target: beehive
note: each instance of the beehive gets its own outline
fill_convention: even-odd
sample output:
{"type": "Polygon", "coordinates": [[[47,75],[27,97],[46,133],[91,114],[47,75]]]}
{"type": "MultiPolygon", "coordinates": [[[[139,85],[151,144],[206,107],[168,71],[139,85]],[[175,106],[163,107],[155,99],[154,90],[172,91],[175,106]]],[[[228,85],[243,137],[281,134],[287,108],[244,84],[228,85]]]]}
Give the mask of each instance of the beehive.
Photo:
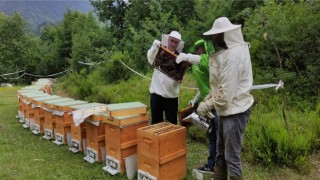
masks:
{"type": "MultiPolygon", "coordinates": [[[[89,124],[85,121],[78,126],[77,127],[73,121],[71,123],[71,134],[72,140],[71,138],[72,146],[69,150],[75,153],[84,151],[85,149],[83,142],[84,141],[86,141],[86,132],[87,124],[89,124]]],[[[86,104],[77,105],[69,106],[74,110],[78,110],[84,108],[90,108],[100,106],[105,106],[105,104],[99,103],[88,103],[86,104]]]]}
{"type": "Polygon", "coordinates": [[[48,140],[53,139],[54,139],[55,127],[56,129],[55,120],[56,116],[52,113],[53,109],[52,109],[54,104],[56,103],[68,101],[72,101],[74,99],[68,98],[59,98],[57,99],[49,100],[47,101],[39,102],[44,109],[44,134],[43,138],[48,140]]]}
{"type": "Polygon", "coordinates": [[[23,95],[28,94],[36,93],[38,94],[43,93],[42,88],[42,86],[38,85],[31,85],[33,86],[28,86],[23,88],[17,92],[19,103],[19,108],[18,113],[20,120],[21,123],[23,123],[25,122],[26,108],[27,100],[25,96],[23,95]]]}
{"type": "Polygon", "coordinates": [[[102,162],[105,154],[103,151],[105,152],[105,130],[104,123],[101,123],[90,119],[86,119],[87,122],[86,127],[86,141],[87,145],[86,150],[87,148],[86,157],[83,158],[90,163],[98,162],[102,162]]]}
{"type": "Polygon", "coordinates": [[[181,126],[175,125],[168,123],[164,122],[160,123],[138,129],[137,134],[137,143],[138,173],[138,179],[155,178],[159,180],[172,179],[183,179],[186,174],[186,128],[181,126]]]}
{"type": "Polygon", "coordinates": [[[72,100],[74,101],[66,101],[62,102],[54,103],[52,108],[55,120],[56,128],[55,135],[55,139],[54,143],[58,144],[59,145],[63,144],[67,144],[67,136],[69,133],[71,138],[71,124],[73,120],[71,111],[74,110],[69,106],[77,105],[86,104],[89,102],[77,100],[72,100]]]}
{"type": "Polygon", "coordinates": [[[32,99],[31,102],[34,106],[34,120],[35,120],[33,134],[43,134],[44,132],[44,109],[41,108],[40,103],[40,102],[44,101],[48,101],[49,100],[61,98],[60,96],[53,95],[49,95],[47,96],[41,97],[37,97],[32,99]]]}
{"type": "Polygon", "coordinates": [[[42,97],[51,96],[47,94],[40,91],[36,91],[38,92],[31,92],[21,93],[20,96],[21,99],[24,103],[23,112],[25,120],[23,126],[25,128],[29,128],[32,130],[33,130],[34,118],[34,110],[32,107],[33,104],[31,102],[32,98],[38,97],[42,97]]]}
{"type": "Polygon", "coordinates": [[[106,149],[106,161],[107,165],[104,169],[112,174],[117,173],[121,173],[125,172],[124,158],[133,155],[137,153],[137,129],[148,125],[149,114],[140,114],[127,116],[113,117],[115,118],[110,117],[106,114],[103,114],[102,122],[105,122],[105,131],[106,137],[105,135],[106,149]],[[112,164],[115,166],[110,166],[112,164]]]}

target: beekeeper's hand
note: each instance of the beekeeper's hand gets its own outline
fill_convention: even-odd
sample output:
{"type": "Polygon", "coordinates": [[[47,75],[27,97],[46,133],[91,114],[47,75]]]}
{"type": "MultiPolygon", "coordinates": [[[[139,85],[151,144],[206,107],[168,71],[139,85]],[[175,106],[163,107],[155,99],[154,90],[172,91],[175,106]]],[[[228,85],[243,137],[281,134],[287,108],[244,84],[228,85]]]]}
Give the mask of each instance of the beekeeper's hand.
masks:
{"type": "Polygon", "coordinates": [[[156,39],[156,40],[153,41],[153,45],[151,46],[155,49],[158,49],[160,47],[161,43],[160,41],[156,39]]]}
{"type": "Polygon", "coordinates": [[[195,100],[193,99],[189,101],[188,104],[190,106],[194,107],[197,102],[193,101],[195,100]]]}
{"type": "Polygon", "coordinates": [[[196,103],[198,103],[200,101],[200,97],[201,97],[199,90],[198,92],[194,98],[188,102],[188,105],[194,107],[196,103]]]}
{"type": "Polygon", "coordinates": [[[182,61],[186,61],[192,64],[199,64],[200,62],[201,57],[199,55],[195,55],[188,53],[189,54],[181,53],[180,53],[176,59],[176,63],[178,64],[182,62],[182,61]]]}
{"type": "Polygon", "coordinates": [[[206,104],[205,102],[201,102],[198,107],[197,109],[197,113],[202,117],[204,117],[208,115],[210,111],[210,110],[206,104]]]}
{"type": "Polygon", "coordinates": [[[176,59],[176,63],[178,64],[182,62],[183,61],[188,61],[188,55],[184,53],[180,53],[176,59]]]}

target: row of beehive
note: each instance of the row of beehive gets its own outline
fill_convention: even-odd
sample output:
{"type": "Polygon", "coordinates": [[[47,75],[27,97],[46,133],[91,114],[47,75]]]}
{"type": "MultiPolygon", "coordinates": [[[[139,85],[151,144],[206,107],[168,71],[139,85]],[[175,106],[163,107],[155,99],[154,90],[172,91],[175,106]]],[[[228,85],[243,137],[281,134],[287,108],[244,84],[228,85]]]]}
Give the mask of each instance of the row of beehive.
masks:
{"type": "Polygon", "coordinates": [[[52,139],[57,145],[68,144],[71,151],[75,153],[80,151],[85,153],[84,159],[90,163],[97,162],[106,162],[105,170],[112,174],[125,172],[124,159],[133,155],[137,154],[138,163],[138,179],[180,179],[184,177],[186,172],[186,151],[185,128],[168,123],[164,123],[148,126],[148,115],[146,106],[138,102],[113,104],[89,103],[85,101],[76,100],[69,98],[65,98],[45,93],[44,88],[48,86],[45,79],[40,79],[33,85],[18,91],[19,101],[19,109],[18,113],[25,128],[30,128],[34,134],[43,134],[43,138],[48,140],[52,139]],[[87,114],[91,109],[98,108],[100,110],[95,110],[84,122],[76,126],[73,120],[73,112],[84,110],[87,114]]]}

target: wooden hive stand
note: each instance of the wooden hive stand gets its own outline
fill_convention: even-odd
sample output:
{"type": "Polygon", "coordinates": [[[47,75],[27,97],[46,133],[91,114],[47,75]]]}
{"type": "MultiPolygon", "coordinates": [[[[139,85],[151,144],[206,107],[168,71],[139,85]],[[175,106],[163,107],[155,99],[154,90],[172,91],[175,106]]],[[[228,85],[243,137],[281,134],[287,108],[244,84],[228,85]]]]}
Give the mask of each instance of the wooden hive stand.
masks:
{"type": "Polygon", "coordinates": [[[181,126],[171,124],[171,123],[162,122],[160,123],[138,129],[137,134],[138,142],[137,146],[138,170],[138,180],[147,179],[167,180],[168,179],[183,179],[186,174],[186,128],[181,126]]]}
{"type": "Polygon", "coordinates": [[[101,114],[102,120],[105,124],[105,128],[106,158],[106,165],[103,169],[113,175],[117,173],[125,173],[125,163],[124,159],[128,157],[137,153],[137,129],[148,125],[149,116],[146,105],[139,102],[131,102],[127,103],[111,104],[107,105],[107,113],[101,114]]]}
{"type": "MultiPolygon", "coordinates": [[[[87,146],[87,138],[86,140],[87,133],[86,131],[88,123],[87,121],[82,122],[80,125],[76,126],[76,125],[72,120],[71,125],[71,147],[68,149],[74,153],[83,152],[86,154],[87,152],[85,151],[87,146]]],[[[70,106],[70,109],[71,107],[73,111],[85,108],[89,108],[101,106],[105,106],[105,104],[99,103],[86,103],[88,104],[74,105],[70,106]]]]}
{"type": "Polygon", "coordinates": [[[33,98],[32,101],[31,101],[34,106],[34,121],[35,119],[34,126],[34,130],[31,132],[36,135],[39,134],[44,134],[44,109],[40,107],[41,102],[56,99],[61,98],[60,96],[52,95],[47,95],[49,96],[39,97],[33,98]]]}
{"type": "Polygon", "coordinates": [[[55,103],[52,108],[55,120],[56,127],[55,134],[55,139],[54,143],[58,145],[67,144],[69,144],[71,148],[71,124],[73,120],[72,113],[71,111],[74,110],[69,106],[77,105],[86,104],[89,102],[77,100],[72,100],[74,101],[69,101],[59,102],[55,103]],[[67,137],[69,134],[70,138],[69,143],[67,137]]]}
{"type": "Polygon", "coordinates": [[[56,115],[53,114],[53,106],[55,103],[68,101],[72,101],[74,99],[68,98],[58,98],[60,99],[56,99],[40,102],[40,106],[42,106],[43,107],[45,111],[44,112],[44,134],[43,139],[49,140],[54,139],[55,127],[55,121],[56,115]]]}

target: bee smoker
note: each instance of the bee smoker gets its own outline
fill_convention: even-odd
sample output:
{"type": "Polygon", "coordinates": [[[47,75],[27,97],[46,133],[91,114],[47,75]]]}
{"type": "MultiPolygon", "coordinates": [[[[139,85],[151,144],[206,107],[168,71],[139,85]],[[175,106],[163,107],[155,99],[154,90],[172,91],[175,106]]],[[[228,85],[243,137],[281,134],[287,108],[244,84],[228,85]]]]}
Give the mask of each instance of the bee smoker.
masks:
{"type": "Polygon", "coordinates": [[[215,116],[211,113],[209,113],[206,117],[202,117],[198,114],[195,112],[192,113],[188,116],[183,119],[183,121],[193,123],[195,126],[204,131],[210,133],[211,129],[210,124],[211,118],[212,118],[215,116]]]}

